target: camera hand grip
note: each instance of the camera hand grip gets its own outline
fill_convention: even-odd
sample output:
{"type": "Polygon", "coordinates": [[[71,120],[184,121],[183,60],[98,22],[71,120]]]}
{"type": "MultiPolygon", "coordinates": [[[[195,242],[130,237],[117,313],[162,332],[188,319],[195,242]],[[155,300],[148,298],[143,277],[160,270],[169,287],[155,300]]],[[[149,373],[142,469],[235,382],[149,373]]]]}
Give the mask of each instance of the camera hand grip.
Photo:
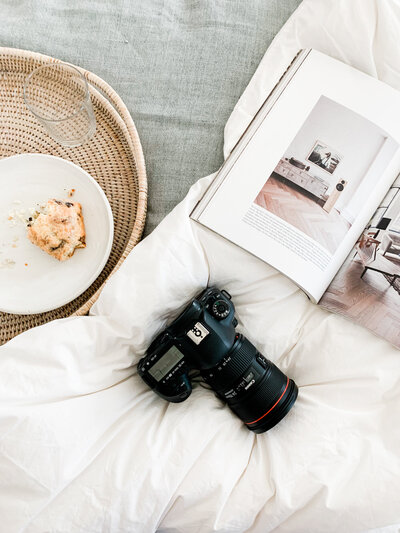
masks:
{"type": "Polygon", "coordinates": [[[168,401],[175,403],[181,402],[187,399],[190,395],[192,391],[192,387],[187,374],[181,374],[174,379],[170,381],[167,385],[161,385],[156,388],[156,392],[163,398],[168,401]]]}

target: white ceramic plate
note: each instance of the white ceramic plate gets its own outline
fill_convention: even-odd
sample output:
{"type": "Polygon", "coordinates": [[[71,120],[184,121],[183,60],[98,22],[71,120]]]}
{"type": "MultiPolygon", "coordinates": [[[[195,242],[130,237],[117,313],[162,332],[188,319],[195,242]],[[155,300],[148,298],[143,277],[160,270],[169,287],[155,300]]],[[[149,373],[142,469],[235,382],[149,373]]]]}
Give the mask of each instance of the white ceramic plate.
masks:
{"type": "Polygon", "coordinates": [[[106,263],[111,250],[113,239],[113,219],[111,209],[105,194],[95,180],[85,171],[71,162],[52,156],[40,154],[23,154],[0,160],[0,310],[11,313],[22,314],[31,314],[49,311],[66,304],[82,294],[98,276],[106,263]],[[51,198],[81,202],[86,232],[86,248],[76,250],[73,257],[64,262],[60,262],[47,254],[28,240],[26,224],[21,220],[25,214],[29,214],[29,209],[46,203],[51,198]],[[76,189],[74,195],[68,199],[68,192],[72,189],[76,189]]]}

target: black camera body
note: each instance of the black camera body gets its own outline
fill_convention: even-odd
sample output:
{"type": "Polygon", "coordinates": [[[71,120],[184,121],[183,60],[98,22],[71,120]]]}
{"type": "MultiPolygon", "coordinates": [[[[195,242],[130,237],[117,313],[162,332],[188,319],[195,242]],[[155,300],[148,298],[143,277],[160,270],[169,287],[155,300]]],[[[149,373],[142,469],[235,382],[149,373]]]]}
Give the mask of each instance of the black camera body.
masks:
{"type": "Polygon", "coordinates": [[[200,375],[244,422],[253,432],[260,433],[272,427],[283,418],[295,402],[297,395],[297,388],[294,382],[285,376],[273,363],[269,361],[242,335],[234,331],[237,324],[234,306],[228,293],[215,287],[206,289],[189,303],[183,312],[162,332],[157,336],[148,349],[146,356],[139,361],[138,371],[143,380],[162,398],[171,402],[180,402],[186,400],[191,393],[192,387],[189,373],[194,370],[200,371],[200,375]]]}

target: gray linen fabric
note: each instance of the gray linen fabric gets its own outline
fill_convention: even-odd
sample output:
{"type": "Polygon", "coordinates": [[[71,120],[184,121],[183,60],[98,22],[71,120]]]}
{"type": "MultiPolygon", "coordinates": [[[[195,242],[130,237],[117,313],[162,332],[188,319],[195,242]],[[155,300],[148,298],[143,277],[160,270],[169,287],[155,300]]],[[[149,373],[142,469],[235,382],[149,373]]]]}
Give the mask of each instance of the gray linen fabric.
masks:
{"type": "Polygon", "coordinates": [[[189,188],[197,179],[218,169],[222,162],[223,127],[234,106],[250,79],[269,44],[282,25],[299,4],[300,0],[36,0],[0,0],[0,45],[26,49],[44,53],[81,66],[99,75],[118,92],[131,112],[141,138],[147,167],[149,186],[149,205],[146,233],[150,232],[167,213],[183,198],[189,188]]]}

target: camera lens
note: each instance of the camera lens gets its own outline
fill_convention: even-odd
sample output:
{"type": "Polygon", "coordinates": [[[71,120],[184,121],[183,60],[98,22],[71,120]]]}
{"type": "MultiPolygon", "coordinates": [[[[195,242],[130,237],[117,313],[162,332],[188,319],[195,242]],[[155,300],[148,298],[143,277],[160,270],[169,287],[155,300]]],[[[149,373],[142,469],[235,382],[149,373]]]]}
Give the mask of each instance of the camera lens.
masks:
{"type": "Polygon", "coordinates": [[[262,433],[276,425],[289,411],[293,405],[298,395],[298,389],[295,383],[284,374],[270,361],[260,354],[254,346],[242,335],[237,335],[237,339],[227,356],[214,368],[201,373],[204,379],[228,405],[231,409],[247,426],[251,430],[256,433],[262,433]]]}

